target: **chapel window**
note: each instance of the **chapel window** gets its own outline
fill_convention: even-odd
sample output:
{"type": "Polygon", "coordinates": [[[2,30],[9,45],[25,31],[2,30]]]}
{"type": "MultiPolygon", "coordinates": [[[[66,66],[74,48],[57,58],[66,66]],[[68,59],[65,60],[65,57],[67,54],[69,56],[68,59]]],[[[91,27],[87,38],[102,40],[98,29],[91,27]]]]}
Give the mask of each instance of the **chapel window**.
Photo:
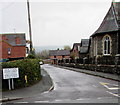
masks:
{"type": "Polygon", "coordinates": [[[106,55],[110,55],[111,47],[111,43],[110,36],[105,36],[103,40],[103,54],[106,55]]]}

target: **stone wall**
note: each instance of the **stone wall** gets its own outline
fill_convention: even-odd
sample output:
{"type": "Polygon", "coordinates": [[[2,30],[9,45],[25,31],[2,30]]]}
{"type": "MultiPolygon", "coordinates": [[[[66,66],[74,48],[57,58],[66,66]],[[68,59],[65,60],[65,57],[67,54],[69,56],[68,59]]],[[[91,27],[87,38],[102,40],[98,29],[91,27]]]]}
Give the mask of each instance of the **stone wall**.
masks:
{"type": "Polygon", "coordinates": [[[58,64],[62,66],[63,66],[76,68],[89,70],[94,71],[102,72],[107,73],[117,74],[120,75],[120,64],[119,66],[111,65],[102,65],[88,64],[77,64],[73,63],[69,64],[71,63],[68,63],[64,64],[58,64]]]}

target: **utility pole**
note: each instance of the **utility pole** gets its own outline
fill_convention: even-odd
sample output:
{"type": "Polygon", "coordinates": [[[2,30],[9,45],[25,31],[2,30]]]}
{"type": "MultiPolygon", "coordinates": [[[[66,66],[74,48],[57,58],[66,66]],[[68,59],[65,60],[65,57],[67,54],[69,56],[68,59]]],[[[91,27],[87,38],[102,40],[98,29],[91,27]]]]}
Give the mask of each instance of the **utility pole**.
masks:
{"type": "Polygon", "coordinates": [[[28,20],[29,24],[28,22],[29,26],[29,30],[30,42],[30,52],[31,54],[33,49],[32,40],[32,34],[31,25],[30,12],[29,0],[27,0],[27,4],[28,16],[28,20]]]}

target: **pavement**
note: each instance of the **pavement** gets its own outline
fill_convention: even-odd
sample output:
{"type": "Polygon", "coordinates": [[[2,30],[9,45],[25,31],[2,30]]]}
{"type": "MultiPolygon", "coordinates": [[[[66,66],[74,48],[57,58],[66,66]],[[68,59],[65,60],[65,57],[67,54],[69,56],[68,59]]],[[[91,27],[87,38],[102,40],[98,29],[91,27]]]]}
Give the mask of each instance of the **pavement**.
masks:
{"type": "Polygon", "coordinates": [[[8,89],[8,91],[0,92],[1,95],[2,93],[2,99],[0,99],[0,103],[3,102],[15,100],[23,99],[24,98],[28,98],[35,95],[40,94],[47,91],[50,91],[54,88],[53,83],[49,75],[45,70],[41,69],[42,79],[42,80],[32,86],[19,89],[9,91],[8,89]]]}
{"type": "Polygon", "coordinates": [[[120,75],[107,73],[100,72],[88,70],[84,69],[80,69],[76,68],[68,67],[56,65],[54,65],[54,66],[67,69],[70,70],[83,73],[95,76],[98,76],[104,78],[113,80],[118,81],[120,82],[120,75]]]}

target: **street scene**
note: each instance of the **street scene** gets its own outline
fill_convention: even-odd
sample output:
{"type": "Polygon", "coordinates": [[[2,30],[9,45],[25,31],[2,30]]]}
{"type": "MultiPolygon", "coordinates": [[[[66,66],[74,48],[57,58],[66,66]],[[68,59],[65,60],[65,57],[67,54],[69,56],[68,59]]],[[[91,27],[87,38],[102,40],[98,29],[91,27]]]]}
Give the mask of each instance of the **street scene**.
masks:
{"type": "Polygon", "coordinates": [[[0,3],[0,47],[0,104],[6,105],[13,104],[47,104],[51,103],[78,104],[99,104],[120,105],[120,0],[63,0],[23,0],[19,1],[9,0],[1,0],[0,3]]]}
{"type": "MultiPolygon", "coordinates": [[[[6,103],[118,103],[120,98],[119,91],[120,87],[119,86],[119,82],[103,78],[95,76],[88,75],[86,74],[73,71],[71,71],[67,69],[56,67],[46,64],[41,66],[43,67],[45,71],[47,71],[52,79],[53,84],[54,88],[50,91],[43,92],[42,94],[39,93],[39,89],[35,94],[34,89],[32,95],[27,96],[22,99],[8,102],[6,103]]],[[[23,93],[22,92],[23,96],[27,94],[23,93]]],[[[11,95],[12,97],[12,94],[11,95]]]]}

